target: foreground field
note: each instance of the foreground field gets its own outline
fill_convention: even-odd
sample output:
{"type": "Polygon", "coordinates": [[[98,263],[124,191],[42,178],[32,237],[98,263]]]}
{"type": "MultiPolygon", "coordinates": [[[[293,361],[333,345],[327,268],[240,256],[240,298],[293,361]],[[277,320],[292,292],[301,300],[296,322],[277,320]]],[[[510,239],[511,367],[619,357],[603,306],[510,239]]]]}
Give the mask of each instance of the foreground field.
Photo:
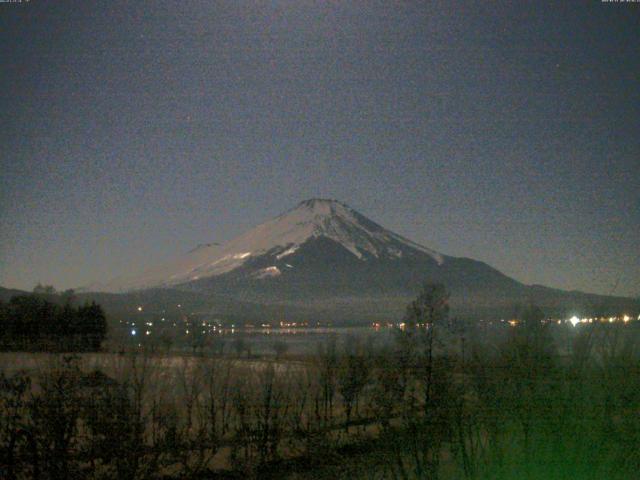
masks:
{"type": "Polygon", "coordinates": [[[494,343],[473,329],[454,332],[438,326],[394,331],[392,342],[374,343],[352,336],[328,339],[310,355],[183,355],[136,352],[69,355],[1,353],[0,409],[1,478],[221,478],[228,477],[291,478],[465,478],[469,479],[556,478],[632,478],[640,465],[640,407],[640,356],[637,326],[591,325],[562,333],[535,321],[493,335],[494,343]],[[564,354],[557,352],[560,338],[564,354]]]}

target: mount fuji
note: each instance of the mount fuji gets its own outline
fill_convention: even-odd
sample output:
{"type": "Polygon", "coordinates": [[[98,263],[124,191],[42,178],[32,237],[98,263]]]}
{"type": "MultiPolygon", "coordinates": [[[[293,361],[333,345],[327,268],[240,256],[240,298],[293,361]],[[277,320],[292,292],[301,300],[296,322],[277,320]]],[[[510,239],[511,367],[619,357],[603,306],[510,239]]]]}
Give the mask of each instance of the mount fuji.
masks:
{"type": "Polygon", "coordinates": [[[414,242],[386,229],[339,201],[324,199],[311,199],[224,244],[204,244],[161,266],[150,269],[137,276],[121,277],[104,284],[90,287],[92,291],[127,293],[164,289],[176,290],[257,304],[296,308],[315,309],[325,315],[357,319],[401,315],[404,306],[416,293],[425,281],[443,283],[451,293],[452,309],[458,314],[509,315],[517,304],[534,302],[542,306],[563,310],[577,306],[610,304],[614,298],[522,284],[484,263],[473,259],[448,256],[414,242]]]}

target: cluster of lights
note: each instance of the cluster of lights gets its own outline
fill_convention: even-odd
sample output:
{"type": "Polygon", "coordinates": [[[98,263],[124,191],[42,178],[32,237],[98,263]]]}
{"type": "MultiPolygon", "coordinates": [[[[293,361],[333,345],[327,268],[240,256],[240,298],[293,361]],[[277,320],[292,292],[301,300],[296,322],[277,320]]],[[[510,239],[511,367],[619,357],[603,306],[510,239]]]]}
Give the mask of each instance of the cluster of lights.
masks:
{"type": "MultiPolygon", "coordinates": [[[[413,328],[423,328],[428,329],[431,327],[431,323],[427,322],[428,323],[412,323],[411,326],[413,328]]],[[[408,326],[406,322],[401,322],[396,325],[402,330],[405,330],[408,326]]],[[[380,324],[374,324],[374,328],[379,328],[380,324]],[[378,325],[378,327],[375,326],[378,325]]],[[[392,324],[387,324],[387,326],[392,326],[392,324]]]]}
{"type": "MultiPolygon", "coordinates": [[[[609,317],[580,318],[574,315],[567,320],[555,320],[553,319],[543,320],[543,323],[554,323],[560,325],[565,322],[569,323],[574,327],[582,323],[609,323],[622,322],[626,324],[634,319],[628,315],[624,315],[620,317],[613,316],[609,317]]],[[[516,319],[506,321],[510,326],[515,327],[521,322],[516,319]]],[[[638,317],[638,321],[640,321],[640,314],[638,317]]],[[[505,323],[504,319],[500,321],[505,323]]],[[[493,322],[489,322],[490,325],[493,322]]]]}
{"type": "Polygon", "coordinates": [[[280,321],[279,325],[281,326],[279,327],[292,327],[305,326],[309,325],[305,322],[303,323],[294,322],[290,322],[280,321]]]}
{"type": "MultiPolygon", "coordinates": [[[[613,323],[619,321],[621,321],[626,324],[632,320],[630,316],[625,314],[621,317],[617,317],[613,316],[606,318],[607,317],[595,318],[579,318],[575,315],[571,317],[568,321],[575,327],[580,323],[592,323],[596,322],[609,323],[613,323]]],[[[640,321],[640,314],[637,319],[640,321]]]]}
{"type": "Polygon", "coordinates": [[[384,323],[380,322],[373,322],[371,326],[376,330],[380,330],[379,329],[384,327],[388,328],[392,328],[394,325],[393,323],[389,322],[384,323]]]}

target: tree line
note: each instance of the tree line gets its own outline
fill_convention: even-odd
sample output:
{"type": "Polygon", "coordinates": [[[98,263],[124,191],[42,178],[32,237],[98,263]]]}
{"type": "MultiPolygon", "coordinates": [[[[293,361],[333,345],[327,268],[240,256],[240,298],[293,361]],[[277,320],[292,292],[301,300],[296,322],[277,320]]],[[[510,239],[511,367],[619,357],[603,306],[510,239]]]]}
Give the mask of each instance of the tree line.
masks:
{"type": "Polygon", "coordinates": [[[68,293],[57,295],[53,292],[40,292],[37,287],[33,294],[14,296],[6,303],[0,301],[0,348],[7,350],[42,351],[98,351],[107,333],[107,323],[105,314],[101,306],[93,302],[75,306],[73,296],[68,293]]]}

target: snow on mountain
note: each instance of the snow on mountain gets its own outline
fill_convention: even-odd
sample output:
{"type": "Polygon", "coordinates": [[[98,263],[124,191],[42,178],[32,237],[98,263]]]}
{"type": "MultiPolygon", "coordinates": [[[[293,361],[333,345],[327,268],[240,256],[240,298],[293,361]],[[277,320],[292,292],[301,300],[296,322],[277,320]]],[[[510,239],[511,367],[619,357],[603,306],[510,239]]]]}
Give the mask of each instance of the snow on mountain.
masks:
{"type": "Polygon", "coordinates": [[[259,279],[269,277],[279,276],[282,272],[280,270],[277,266],[271,266],[259,270],[253,274],[254,277],[259,279]]]}
{"type": "MultiPolygon", "coordinates": [[[[275,257],[279,260],[295,253],[300,246],[312,238],[325,237],[337,242],[362,262],[372,258],[399,258],[408,253],[421,252],[430,256],[441,265],[445,258],[438,253],[413,242],[381,227],[341,202],[323,199],[313,199],[302,202],[294,208],[234,239],[223,245],[210,244],[201,246],[165,265],[148,270],[141,275],[129,278],[118,278],[98,288],[109,291],[123,291],[175,285],[227,273],[241,266],[249,259],[280,250],[275,257]]],[[[281,271],[274,266],[253,273],[255,278],[267,278],[280,275],[281,271]]]]}

